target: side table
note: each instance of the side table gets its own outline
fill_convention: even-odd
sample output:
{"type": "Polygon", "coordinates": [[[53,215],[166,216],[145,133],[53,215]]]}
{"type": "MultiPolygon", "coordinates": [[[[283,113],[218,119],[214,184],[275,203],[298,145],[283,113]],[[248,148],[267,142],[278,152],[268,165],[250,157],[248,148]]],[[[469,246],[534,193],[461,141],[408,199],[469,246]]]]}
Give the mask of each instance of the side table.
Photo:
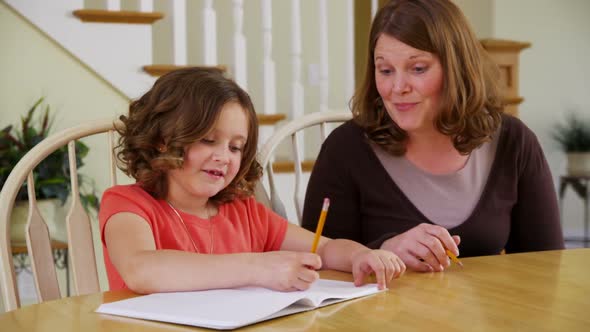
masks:
{"type": "Polygon", "coordinates": [[[563,239],[567,242],[583,242],[584,247],[588,247],[590,243],[589,220],[589,216],[590,194],[589,190],[590,182],[590,174],[586,175],[570,175],[560,176],[559,191],[559,201],[560,211],[561,215],[563,197],[568,186],[571,186],[576,194],[583,200],[584,208],[583,220],[584,226],[584,233],[582,237],[570,237],[563,239]]]}

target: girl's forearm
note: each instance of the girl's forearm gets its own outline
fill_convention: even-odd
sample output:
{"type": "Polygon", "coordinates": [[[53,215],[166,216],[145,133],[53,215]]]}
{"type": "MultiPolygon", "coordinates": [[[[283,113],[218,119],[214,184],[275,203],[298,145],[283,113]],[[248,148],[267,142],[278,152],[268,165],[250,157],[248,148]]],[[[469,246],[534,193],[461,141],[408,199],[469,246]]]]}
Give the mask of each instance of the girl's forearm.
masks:
{"type": "Polygon", "coordinates": [[[352,257],[360,251],[365,250],[370,250],[370,249],[354,241],[343,239],[335,239],[327,241],[319,248],[318,252],[322,259],[322,268],[342,271],[351,272],[352,268],[352,257]]]}
{"type": "Polygon", "coordinates": [[[256,253],[249,253],[214,255],[198,254],[174,250],[151,250],[136,253],[128,266],[121,271],[121,275],[129,288],[134,291],[143,294],[161,292],[198,290],[218,288],[229,288],[246,286],[254,283],[256,272],[252,269],[256,266],[254,262],[256,253]]]}

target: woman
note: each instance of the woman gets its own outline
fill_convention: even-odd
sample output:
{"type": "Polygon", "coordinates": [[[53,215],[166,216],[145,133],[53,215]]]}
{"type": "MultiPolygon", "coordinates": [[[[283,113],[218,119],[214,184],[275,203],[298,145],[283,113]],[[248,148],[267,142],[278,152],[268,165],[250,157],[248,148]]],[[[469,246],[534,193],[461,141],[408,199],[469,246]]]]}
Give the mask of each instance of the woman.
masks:
{"type": "Polygon", "coordinates": [[[332,203],[324,231],[325,236],[354,239],[371,247],[389,250],[397,254],[409,268],[418,271],[443,271],[450,263],[444,250],[465,256],[483,255],[564,248],[559,222],[557,201],[550,171],[536,136],[519,120],[502,113],[502,103],[498,91],[497,69],[488,58],[460,10],[449,0],[394,0],[379,10],[372,24],[369,41],[369,59],[364,80],[352,100],[353,119],[332,132],[323,145],[308,185],[303,216],[303,227],[315,229],[322,198],[329,197],[332,203]]]}

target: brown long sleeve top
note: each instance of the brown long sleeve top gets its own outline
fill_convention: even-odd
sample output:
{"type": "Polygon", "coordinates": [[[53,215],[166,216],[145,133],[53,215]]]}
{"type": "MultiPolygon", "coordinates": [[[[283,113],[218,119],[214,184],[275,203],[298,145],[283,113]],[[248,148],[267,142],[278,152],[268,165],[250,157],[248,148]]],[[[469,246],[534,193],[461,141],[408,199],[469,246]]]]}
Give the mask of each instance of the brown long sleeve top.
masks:
{"type": "MultiPolygon", "coordinates": [[[[505,249],[507,253],[556,249],[564,247],[555,190],[549,168],[539,143],[534,133],[518,119],[505,115],[503,120],[494,161],[482,193],[471,215],[461,224],[448,230],[451,234],[461,236],[460,252],[462,257],[496,254],[505,249]]],[[[305,201],[302,226],[314,232],[324,196],[329,197],[331,204],[325,225],[323,235],[333,238],[348,238],[377,249],[387,239],[404,232],[422,223],[431,223],[408,199],[389,175],[370,146],[361,128],[350,120],[333,131],[323,144],[309,181],[305,201]]]]}

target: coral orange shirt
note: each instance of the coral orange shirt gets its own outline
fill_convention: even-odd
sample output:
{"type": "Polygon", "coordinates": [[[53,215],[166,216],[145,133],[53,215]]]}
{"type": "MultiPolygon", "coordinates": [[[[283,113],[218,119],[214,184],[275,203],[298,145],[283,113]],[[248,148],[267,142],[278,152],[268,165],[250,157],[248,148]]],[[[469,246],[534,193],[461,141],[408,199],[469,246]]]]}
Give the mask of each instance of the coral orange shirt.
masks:
{"type": "Polygon", "coordinates": [[[100,206],[99,219],[106,269],[111,290],[128,288],[112,263],[105,243],[104,232],[105,226],[111,216],[117,213],[124,212],[134,213],[146,220],[151,228],[154,238],[156,249],[169,249],[195,252],[191,238],[200,253],[224,254],[246,252],[262,252],[279,250],[285,237],[288,222],[283,218],[256,201],[253,197],[241,200],[237,199],[231,202],[221,205],[217,215],[208,220],[177,210],[186,225],[186,229],[174,211],[165,200],[158,200],[154,198],[137,184],[115,186],[104,192],[100,206]]]}

